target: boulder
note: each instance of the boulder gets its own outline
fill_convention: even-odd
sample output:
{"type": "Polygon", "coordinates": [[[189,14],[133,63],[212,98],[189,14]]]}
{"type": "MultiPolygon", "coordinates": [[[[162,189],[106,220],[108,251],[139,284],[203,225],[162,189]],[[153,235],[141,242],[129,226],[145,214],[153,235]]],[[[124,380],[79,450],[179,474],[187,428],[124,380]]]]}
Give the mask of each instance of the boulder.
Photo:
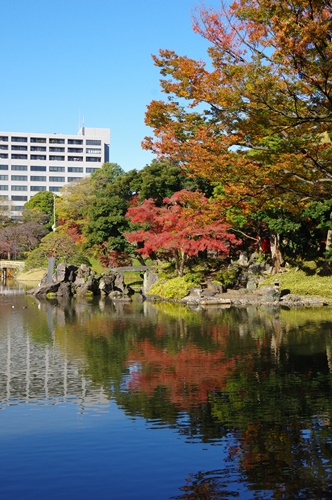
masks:
{"type": "Polygon", "coordinates": [[[114,289],[115,276],[113,275],[106,275],[102,276],[99,282],[99,289],[101,293],[107,295],[111,293],[114,289]]]}
{"type": "Polygon", "coordinates": [[[50,293],[57,293],[58,289],[59,289],[60,283],[54,283],[50,284],[40,285],[39,288],[38,286],[34,294],[36,297],[41,298],[45,297],[50,293]]]}

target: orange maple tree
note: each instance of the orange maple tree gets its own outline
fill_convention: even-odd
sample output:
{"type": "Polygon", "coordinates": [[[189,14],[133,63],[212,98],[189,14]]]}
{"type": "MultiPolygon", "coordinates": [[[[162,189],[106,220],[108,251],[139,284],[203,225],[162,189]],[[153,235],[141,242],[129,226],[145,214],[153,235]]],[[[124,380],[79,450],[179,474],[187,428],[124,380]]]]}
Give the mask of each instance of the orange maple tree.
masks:
{"type": "Polygon", "coordinates": [[[302,0],[238,0],[229,7],[223,6],[220,11],[201,7],[194,22],[194,30],[210,42],[208,63],[181,56],[170,50],[161,50],[154,60],[162,75],[161,86],[169,99],[165,101],[151,101],[146,114],[146,124],[152,127],[154,136],[144,138],[143,147],[152,150],[160,157],[169,157],[177,161],[188,174],[204,176],[222,184],[224,200],[249,212],[268,207],[284,207],[295,212],[311,200],[323,200],[330,197],[332,174],[332,149],[329,135],[332,113],[332,5],[329,1],[315,0],[309,2],[302,0]]]}

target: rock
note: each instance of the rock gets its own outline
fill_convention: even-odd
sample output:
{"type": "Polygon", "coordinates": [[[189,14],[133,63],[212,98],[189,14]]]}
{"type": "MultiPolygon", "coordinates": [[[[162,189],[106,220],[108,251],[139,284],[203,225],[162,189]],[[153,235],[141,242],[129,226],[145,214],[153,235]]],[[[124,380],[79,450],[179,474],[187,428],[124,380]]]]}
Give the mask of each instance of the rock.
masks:
{"type": "Polygon", "coordinates": [[[248,257],[246,252],[241,252],[239,256],[238,263],[239,265],[243,267],[247,267],[249,263],[248,257]]]}
{"type": "Polygon", "coordinates": [[[73,295],[70,283],[61,282],[59,287],[56,293],[57,297],[72,297],[73,295]]]}
{"type": "Polygon", "coordinates": [[[77,267],[72,265],[68,266],[66,264],[62,263],[57,266],[55,273],[53,275],[53,282],[58,282],[71,281],[71,283],[74,279],[75,274],[78,268],[77,267]]]}
{"type": "Polygon", "coordinates": [[[92,295],[90,294],[96,295],[100,294],[99,286],[98,282],[93,276],[89,276],[87,280],[81,285],[76,287],[74,291],[76,295],[82,296],[83,295],[92,295]]]}
{"type": "Polygon", "coordinates": [[[267,290],[265,294],[261,297],[262,302],[273,302],[278,301],[279,303],[280,297],[280,292],[273,288],[272,288],[268,290],[267,290]]]}
{"type": "Polygon", "coordinates": [[[114,289],[114,285],[115,277],[114,275],[104,275],[106,276],[102,276],[99,282],[99,288],[100,292],[106,295],[110,294],[114,289]]]}
{"type": "Polygon", "coordinates": [[[60,283],[52,283],[54,284],[50,284],[42,285],[36,289],[35,293],[34,295],[39,298],[45,297],[50,293],[57,293],[58,289],[59,289],[60,283]]]}
{"type": "Polygon", "coordinates": [[[257,281],[256,279],[251,277],[251,278],[248,279],[246,286],[247,290],[256,290],[257,288],[257,281]]]}
{"type": "Polygon", "coordinates": [[[262,270],[262,266],[261,263],[257,262],[254,262],[250,264],[248,268],[248,274],[260,275],[262,270]]]}
{"type": "Polygon", "coordinates": [[[83,264],[79,268],[76,266],[66,266],[63,262],[57,266],[53,279],[53,283],[48,284],[48,277],[46,272],[38,288],[30,292],[37,297],[46,297],[47,294],[51,293],[58,297],[71,297],[75,295],[79,296],[90,295],[101,295],[99,294],[109,295],[114,292],[114,297],[120,298],[124,297],[128,297],[135,292],[125,284],[124,277],[121,273],[109,274],[98,276],[87,266],[83,264]]]}
{"type": "Polygon", "coordinates": [[[155,272],[150,270],[146,270],[148,271],[145,271],[143,279],[143,286],[142,290],[143,294],[147,294],[150,290],[151,286],[157,282],[158,280],[158,274],[155,272]]]}

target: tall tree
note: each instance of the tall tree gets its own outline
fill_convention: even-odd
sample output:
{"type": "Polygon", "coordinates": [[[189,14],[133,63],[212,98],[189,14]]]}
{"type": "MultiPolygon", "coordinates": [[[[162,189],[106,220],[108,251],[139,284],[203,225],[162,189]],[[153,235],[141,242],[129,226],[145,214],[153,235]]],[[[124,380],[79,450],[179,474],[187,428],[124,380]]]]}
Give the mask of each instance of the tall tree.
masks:
{"type": "Polygon", "coordinates": [[[332,147],[328,136],[332,117],[332,4],[328,1],[280,0],[238,0],[228,8],[224,6],[218,11],[202,8],[194,23],[194,30],[212,43],[208,50],[209,64],[178,55],[171,50],[163,50],[153,59],[162,73],[161,88],[169,96],[167,101],[151,101],[146,116],[146,123],[153,128],[154,136],[145,138],[144,147],[153,150],[159,156],[177,161],[186,172],[222,182],[226,201],[249,211],[265,208],[286,207],[294,212],[300,209],[310,200],[322,200],[330,198],[332,175],[332,147]]]}
{"type": "Polygon", "coordinates": [[[125,216],[134,193],[131,186],[137,175],[136,171],[125,172],[116,164],[104,164],[102,168],[94,173],[91,177],[92,186],[92,195],[87,212],[88,220],[84,230],[84,234],[87,246],[97,248],[104,264],[113,266],[123,264],[128,259],[128,255],[133,252],[132,248],[123,236],[123,233],[129,229],[129,222],[125,216]]]}

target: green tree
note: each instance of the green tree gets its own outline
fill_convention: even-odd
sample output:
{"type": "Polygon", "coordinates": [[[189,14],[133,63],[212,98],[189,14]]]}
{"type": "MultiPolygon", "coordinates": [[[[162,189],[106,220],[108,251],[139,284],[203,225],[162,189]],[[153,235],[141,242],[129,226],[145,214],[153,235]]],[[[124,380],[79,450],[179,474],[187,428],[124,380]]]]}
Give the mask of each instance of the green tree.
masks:
{"type": "Polygon", "coordinates": [[[48,230],[51,230],[54,223],[54,207],[57,196],[51,192],[47,191],[43,191],[37,193],[28,201],[23,205],[28,212],[23,211],[22,217],[25,222],[32,221],[38,222],[44,224],[48,230]]]}
{"type": "Polygon", "coordinates": [[[79,247],[75,244],[70,236],[61,232],[50,232],[41,240],[39,246],[29,254],[25,264],[25,270],[42,267],[47,267],[48,259],[50,257],[55,257],[55,261],[56,265],[62,262],[78,265],[82,263],[90,264],[87,258],[82,252],[79,247]]]}
{"type": "Polygon", "coordinates": [[[133,253],[133,247],[123,238],[123,233],[129,229],[129,222],[125,217],[129,204],[133,197],[132,184],[138,173],[134,170],[126,173],[116,164],[105,163],[102,168],[94,173],[91,177],[92,196],[90,200],[87,212],[87,223],[84,228],[83,232],[86,239],[86,246],[96,248],[104,265],[117,265],[121,263],[127,262],[128,257],[133,253]]]}
{"type": "Polygon", "coordinates": [[[158,206],[161,206],[164,198],[172,196],[176,192],[186,188],[189,192],[199,190],[209,197],[212,193],[212,187],[208,180],[196,177],[188,177],[181,169],[179,165],[173,163],[168,160],[158,160],[154,159],[151,164],[145,166],[138,174],[132,185],[137,194],[140,201],[152,198],[158,206]]]}

